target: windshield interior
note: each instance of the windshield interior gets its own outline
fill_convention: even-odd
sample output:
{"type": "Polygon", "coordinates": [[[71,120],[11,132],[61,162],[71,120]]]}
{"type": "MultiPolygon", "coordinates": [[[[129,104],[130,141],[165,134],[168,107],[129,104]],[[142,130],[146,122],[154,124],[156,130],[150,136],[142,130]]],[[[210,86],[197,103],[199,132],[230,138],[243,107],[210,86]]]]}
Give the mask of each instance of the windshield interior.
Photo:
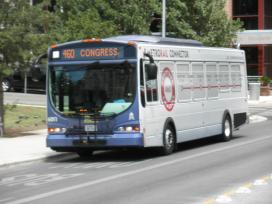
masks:
{"type": "Polygon", "coordinates": [[[135,64],[124,62],[125,63],[113,64],[105,64],[95,63],[90,65],[56,66],[50,67],[49,92],[52,103],[58,111],[64,114],[70,114],[87,113],[92,114],[96,113],[105,114],[117,114],[127,109],[133,102],[136,90],[136,71],[135,64]]]}

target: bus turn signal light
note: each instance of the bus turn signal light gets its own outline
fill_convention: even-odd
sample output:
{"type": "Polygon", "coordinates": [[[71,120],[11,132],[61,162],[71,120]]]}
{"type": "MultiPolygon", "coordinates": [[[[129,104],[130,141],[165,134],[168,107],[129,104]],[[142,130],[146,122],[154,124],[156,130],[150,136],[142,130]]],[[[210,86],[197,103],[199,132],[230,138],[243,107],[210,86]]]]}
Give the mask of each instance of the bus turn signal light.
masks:
{"type": "Polygon", "coordinates": [[[51,46],[52,49],[57,48],[57,44],[54,44],[52,45],[51,46]]]}
{"type": "Polygon", "coordinates": [[[138,125],[128,125],[126,126],[121,126],[117,128],[117,131],[120,132],[139,132],[140,130],[140,126],[138,125]]]}
{"type": "Polygon", "coordinates": [[[65,133],[66,132],[66,128],[62,128],[56,127],[54,128],[48,128],[48,132],[49,134],[60,133],[65,133]]]}

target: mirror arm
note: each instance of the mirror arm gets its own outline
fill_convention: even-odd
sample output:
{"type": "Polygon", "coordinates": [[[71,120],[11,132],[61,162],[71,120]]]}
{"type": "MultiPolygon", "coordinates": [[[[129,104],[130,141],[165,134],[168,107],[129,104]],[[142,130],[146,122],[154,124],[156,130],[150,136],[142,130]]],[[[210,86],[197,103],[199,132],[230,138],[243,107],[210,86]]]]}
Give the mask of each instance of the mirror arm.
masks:
{"type": "Polygon", "coordinates": [[[150,61],[150,63],[154,63],[154,59],[153,59],[152,55],[148,54],[149,53],[144,53],[144,56],[148,57],[150,61]]]}

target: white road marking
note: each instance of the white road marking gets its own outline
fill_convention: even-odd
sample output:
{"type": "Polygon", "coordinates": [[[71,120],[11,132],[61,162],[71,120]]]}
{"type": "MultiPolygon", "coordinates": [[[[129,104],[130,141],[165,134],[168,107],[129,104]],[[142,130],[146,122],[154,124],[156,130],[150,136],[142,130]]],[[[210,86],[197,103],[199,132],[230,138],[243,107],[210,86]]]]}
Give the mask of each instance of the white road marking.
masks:
{"type": "Polygon", "coordinates": [[[79,176],[83,175],[82,173],[74,174],[64,174],[55,173],[51,174],[31,174],[21,175],[10,177],[4,178],[0,180],[0,185],[6,186],[10,187],[18,185],[31,186],[35,186],[39,185],[56,181],[62,180],[79,176]]]}
{"type": "MultiPolygon", "coordinates": [[[[269,175],[261,177],[263,178],[257,179],[252,183],[249,183],[239,187],[236,191],[231,191],[223,193],[225,194],[220,195],[216,198],[212,198],[208,199],[205,203],[204,201],[203,204],[207,204],[222,203],[227,203],[232,202],[232,199],[235,194],[249,194],[254,193],[254,190],[258,189],[258,187],[266,185],[271,185],[272,183],[272,182],[269,181],[272,180],[272,174],[269,175]]],[[[245,198],[247,198],[246,196],[245,198]]],[[[237,199],[237,196],[236,197],[237,199]]]]}
{"type": "Polygon", "coordinates": [[[249,117],[250,123],[257,123],[262,122],[267,120],[267,118],[262,116],[257,115],[253,115],[249,117]]]}
{"type": "Polygon", "coordinates": [[[153,159],[145,159],[147,160],[138,161],[120,162],[94,162],[86,164],[87,163],[79,163],[64,165],[57,165],[49,167],[49,169],[58,169],[62,168],[67,169],[88,169],[93,168],[91,169],[109,168],[118,168],[129,167],[131,166],[140,164],[144,162],[152,160],[153,159]]]}
{"type": "Polygon", "coordinates": [[[265,180],[261,179],[257,179],[259,180],[255,180],[253,184],[254,186],[258,186],[267,185],[268,184],[265,180]]]}
{"type": "Polygon", "coordinates": [[[151,165],[151,166],[138,169],[118,174],[103,178],[79,184],[68,187],[66,187],[40,194],[20,199],[6,203],[7,204],[17,204],[28,203],[36,200],[45,198],[59,194],[64,193],[82,188],[88,187],[102,183],[111,181],[129,176],[130,176],[141,173],[150,171],[156,169],[171,165],[184,161],[203,156],[223,151],[228,150],[239,147],[254,143],[263,141],[269,139],[271,139],[272,137],[271,135],[253,140],[232,145],[204,152],[199,153],[181,158],[176,159],[169,161],[157,164],[151,165]]]}
{"type": "Polygon", "coordinates": [[[220,195],[220,197],[219,195],[215,201],[218,203],[228,203],[232,202],[232,201],[231,197],[224,195],[220,195]]]}
{"type": "Polygon", "coordinates": [[[236,191],[237,194],[250,194],[252,192],[251,189],[250,189],[247,187],[239,187],[236,191]]]}

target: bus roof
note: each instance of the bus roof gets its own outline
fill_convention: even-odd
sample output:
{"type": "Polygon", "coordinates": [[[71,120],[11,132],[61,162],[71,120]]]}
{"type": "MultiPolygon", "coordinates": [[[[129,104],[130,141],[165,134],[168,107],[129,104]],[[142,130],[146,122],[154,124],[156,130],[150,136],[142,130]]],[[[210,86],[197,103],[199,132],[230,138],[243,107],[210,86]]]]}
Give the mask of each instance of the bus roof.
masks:
{"type": "Polygon", "coordinates": [[[200,42],[195,40],[187,39],[172,38],[166,37],[153,36],[141,35],[125,35],[121,36],[117,36],[103,39],[103,41],[120,42],[139,42],[155,44],[166,45],[171,45],[188,46],[192,46],[201,47],[204,45],[200,42]]]}

